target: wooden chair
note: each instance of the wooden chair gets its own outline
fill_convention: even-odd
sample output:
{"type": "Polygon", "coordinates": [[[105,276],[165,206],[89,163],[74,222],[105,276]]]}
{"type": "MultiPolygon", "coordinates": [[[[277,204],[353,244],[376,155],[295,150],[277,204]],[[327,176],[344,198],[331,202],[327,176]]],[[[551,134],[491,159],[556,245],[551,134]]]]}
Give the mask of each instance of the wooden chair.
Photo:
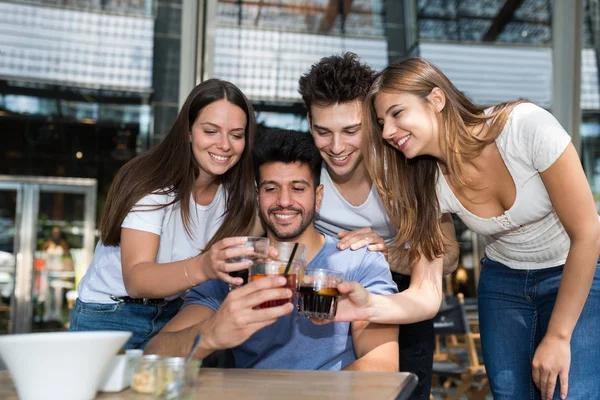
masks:
{"type": "Polygon", "coordinates": [[[477,400],[483,400],[489,391],[489,385],[483,364],[480,363],[476,343],[480,343],[480,334],[471,332],[470,325],[466,315],[464,304],[464,297],[461,293],[456,297],[447,297],[434,320],[434,330],[436,334],[436,343],[433,368],[434,383],[440,384],[442,378],[446,378],[442,386],[446,391],[456,384],[455,393],[445,395],[446,400],[457,400],[464,394],[470,399],[477,400]],[[442,340],[444,344],[442,349],[442,340]]]}

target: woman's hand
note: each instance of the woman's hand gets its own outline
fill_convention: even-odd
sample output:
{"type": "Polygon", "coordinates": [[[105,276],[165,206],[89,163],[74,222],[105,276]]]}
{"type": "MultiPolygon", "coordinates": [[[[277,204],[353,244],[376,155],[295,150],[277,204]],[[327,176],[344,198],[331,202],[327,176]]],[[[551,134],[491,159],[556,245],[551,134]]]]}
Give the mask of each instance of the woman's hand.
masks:
{"type": "Polygon", "coordinates": [[[568,391],[568,377],[571,361],[570,340],[559,338],[546,335],[538,346],[535,352],[532,364],[532,375],[534,382],[540,391],[542,400],[552,400],[558,377],[560,384],[560,395],[561,399],[566,399],[568,391]]]}
{"type": "Polygon", "coordinates": [[[366,246],[371,251],[380,251],[385,253],[387,250],[387,246],[382,238],[369,227],[368,227],[350,231],[343,231],[338,234],[340,240],[337,245],[338,249],[343,250],[349,248],[352,250],[356,250],[366,246]]]}
{"type": "Polygon", "coordinates": [[[373,295],[357,282],[348,281],[342,283],[337,286],[339,293],[338,302],[336,315],[334,321],[315,319],[310,319],[315,325],[322,325],[331,322],[343,322],[364,321],[368,321],[371,315],[371,299],[373,295]]]}
{"type": "Polygon", "coordinates": [[[220,279],[225,282],[235,285],[241,285],[244,283],[242,278],[231,277],[228,273],[246,269],[253,263],[247,259],[239,259],[242,257],[251,255],[255,252],[253,247],[241,246],[248,241],[246,237],[230,237],[222,240],[216,243],[206,252],[200,256],[200,271],[205,276],[205,280],[198,280],[195,282],[200,282],[215,279],[220,279]]]}

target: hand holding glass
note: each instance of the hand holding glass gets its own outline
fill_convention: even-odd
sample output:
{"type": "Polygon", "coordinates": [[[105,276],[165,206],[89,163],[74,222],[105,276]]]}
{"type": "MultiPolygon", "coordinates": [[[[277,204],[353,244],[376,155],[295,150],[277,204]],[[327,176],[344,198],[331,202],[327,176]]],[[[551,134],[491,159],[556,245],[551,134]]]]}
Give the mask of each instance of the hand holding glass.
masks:
{"type": "MultiPolygon", "coordinates": [[[[242,256],[230,258],[226,260],[229,263],[234,263],[241,262],[248,259],[254,263],[257,260],[267,258],[269,250],[269,239],[262,237],[248,237],[246,243],[233,247],[240,248],[253,248],[253,253],[242,256]]],[[[241,285],[248,283],[248,269],[245,269],[231,272],[228,274],[233,277],[239,277],[243,279],[243,284],[241,285]]],[[[230,289],[232,289],[241,286],[239,285],[234,285],[230,284],[230,289]]]]}

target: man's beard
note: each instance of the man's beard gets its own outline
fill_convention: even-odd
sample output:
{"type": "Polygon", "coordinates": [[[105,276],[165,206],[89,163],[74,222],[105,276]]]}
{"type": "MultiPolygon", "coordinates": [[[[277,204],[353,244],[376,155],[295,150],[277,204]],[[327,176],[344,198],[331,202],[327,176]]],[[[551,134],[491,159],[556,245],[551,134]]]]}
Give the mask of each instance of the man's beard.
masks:
{"type": "Polygon", "coordinates": [[[293,207],[288,208],[274,207],[267,211],[268,214],[274,214],[281,211],[296,211],[301,218],[301,223],[296,229],[291,232],[281,232],[272,220],[260,210],[260,218],[267,227],[267,229],[273,233],[279,240],[287,240],[299,237],[308,227],[313,221],[315,210],[314,205],[308,214],[304,214],[301,210],[293,207]]]}

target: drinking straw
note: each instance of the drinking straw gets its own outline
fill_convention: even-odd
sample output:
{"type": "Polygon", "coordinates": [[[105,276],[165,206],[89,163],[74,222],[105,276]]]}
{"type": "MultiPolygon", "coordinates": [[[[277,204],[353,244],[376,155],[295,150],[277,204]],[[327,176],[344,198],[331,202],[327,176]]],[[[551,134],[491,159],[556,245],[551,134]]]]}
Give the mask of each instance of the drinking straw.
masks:
{"type": "Polygon", "coordinates": [[[201,335],[199,334],[195,336],[192,346],[186,358],[185,362],[187,365],[192,358],[197,349],[201,339],[201,335]]]}
{"type": "Polygon", "coordinates": [[[287,277],[296,252],[298,247],[298,243],[296,241],[292,250],[291,255],[288,261],[286,268],[284,272],[284,276],[287,277]]]}

